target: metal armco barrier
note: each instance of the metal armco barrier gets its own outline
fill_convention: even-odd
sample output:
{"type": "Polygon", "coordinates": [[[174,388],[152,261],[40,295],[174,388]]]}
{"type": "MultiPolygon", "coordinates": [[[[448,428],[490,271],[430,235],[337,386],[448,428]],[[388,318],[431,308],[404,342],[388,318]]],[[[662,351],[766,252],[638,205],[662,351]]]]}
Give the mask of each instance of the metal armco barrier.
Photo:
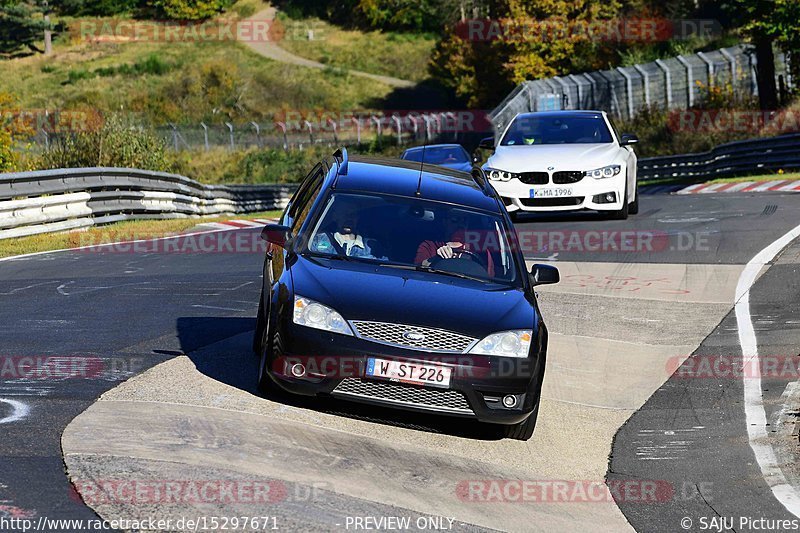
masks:
{"type": "Polygon", "coordinates": [[[204,185],[181,175],[122,168],[80,168],[0,174],[0,239],[76,229],[125,220],[176,218],[252,212],[284,208],[296,186],[291,184],[249,185],[204,185]]]}
{"type": "Polygon", "coordinates": [[[733,142],[721,145],[707,152],[641,159],[638,162],[638,180],[667,181],[691,181],[698,182],[714,178],[751,175],[755,173],[767,174],[779,170],[793,170],[800,169],[800,133],[773,137],[733,142]]]}

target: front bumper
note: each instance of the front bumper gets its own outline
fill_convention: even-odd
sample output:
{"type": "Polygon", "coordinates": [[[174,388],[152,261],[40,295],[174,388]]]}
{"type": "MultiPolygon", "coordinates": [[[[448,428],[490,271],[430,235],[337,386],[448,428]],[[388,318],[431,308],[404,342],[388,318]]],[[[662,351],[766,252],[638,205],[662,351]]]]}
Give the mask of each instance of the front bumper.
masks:
{"type": "Polygon", "coordinates": [[[282,328],[282,353],[273,353],[269,362],[269,373],[275,383],[287,392],[304,395],[329,395],[347,400],[421,412],[427,412],[472,418],[484,422],[499,424],[514,424],[524,421],[536,407],[540,396],[544,354],[523,359],[456,354],[434,353],[393,347],[362,339],[299,326],[292,323],[282,328]],[[451,367],[451,380],[449,388],[405,384],[364,376],[369,357],[433,364],[451,367]],[[505,394],[518,397],[518,404],[513,408],[505,408],[500,400],[505,394]],[[302,376],[293,375],[293,369],[299,364],[303,365],[304,371],[302,376]]]}
{"type": "Polygon", "coordinates": [[[490,182],[501,197],[508,211],[537,212],[566,211],[584,210],[613,211],[622,209],[626,183],[625,171],[623,170],[619,175],[603,179],[584,178],[575,183],[565,184],[559,184],[549,183],[540,185],[524,183],[516,178],[506,182],[492,180],[490,182]],[[570,194],[566,196],[536,198],[531,196],[531,191],[539,191],[543,189],[570,189],[570,194]],[[611,192],[614,196],[614,201],[610,202],[600,198],[611,192]]]}

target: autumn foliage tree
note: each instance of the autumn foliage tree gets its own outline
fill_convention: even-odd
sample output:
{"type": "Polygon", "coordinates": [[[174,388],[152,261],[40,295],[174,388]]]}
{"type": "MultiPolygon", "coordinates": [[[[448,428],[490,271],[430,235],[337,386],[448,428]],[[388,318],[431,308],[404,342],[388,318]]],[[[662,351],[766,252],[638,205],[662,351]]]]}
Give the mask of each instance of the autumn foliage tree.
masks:
{"type": "Polygon", "coordinates": [[[489,16],[485,21],[469,20],[450,27],[433,54],[431,67],[434,77],[451,88],[472,107],[495,106],[514,86],[522,81],[602,68],[619,59],[615,51],[614,35],[589,31],[593,23],[601,22],[600,27],[608,29],[620,12],[622,5],[618,0],[500,0],[492,5],[489,16]]]}

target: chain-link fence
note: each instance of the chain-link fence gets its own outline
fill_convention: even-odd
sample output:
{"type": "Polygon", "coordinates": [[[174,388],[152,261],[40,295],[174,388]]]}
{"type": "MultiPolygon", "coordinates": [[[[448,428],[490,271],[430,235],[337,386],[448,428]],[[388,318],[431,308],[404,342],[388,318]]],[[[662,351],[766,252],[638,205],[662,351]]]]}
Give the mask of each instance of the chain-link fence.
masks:
{"type": "Polygon", "coordinates": [[[173,150],[209,150],[215,147],[222,147],[232,150],[252,148],[282,148],[286,150],[301,149],[309,146],[320,145],[335,146],[368,143],[382,137],[386,141],[400,145],[445,142],[462,142],[476,132],[483,135],[491,132],[491,124],[485,119],[486,113],[482,113],[484,127],[477,126],[463,127],[466,122],[463,110],[432,113],[415,113],[388,115],[349,116],[337,119],[263,122],[227,123],[223,126],[200,123],[196,126],[188,125],[170,125],[156,129],[173,150]]]}
{"type": "MultiPolygon", "coordinates": [[[[518,86],[490,115],[496,132],[501,133],[517,113],[561,109],[585,109],[604,110],[614,117],[628,119],[633,117],[645,108],[687,109],[702,104],[703,90],[712,87],[728,87],[736,99],[746,99],[758,96],[756,79],[756,59],[751,47],[741,45],[708,52],[681,56],[628,67],[528,81],[518,86]]],[[[787,88],[793,84],[783,53],[776,56],[776,71],[787,88]]]]}

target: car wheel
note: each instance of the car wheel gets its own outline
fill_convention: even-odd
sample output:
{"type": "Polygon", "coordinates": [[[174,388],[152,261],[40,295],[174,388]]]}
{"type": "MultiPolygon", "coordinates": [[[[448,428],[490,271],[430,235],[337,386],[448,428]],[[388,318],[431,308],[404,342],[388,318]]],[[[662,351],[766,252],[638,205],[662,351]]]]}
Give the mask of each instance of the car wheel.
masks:
{"type": "Polygon", "coordinates": [[[626,186],[624,194],[622,208],[619,210],[612,212],[611,218],[617,220],[624,220],[628,218],[629,210],[628,197],[627,192],[627,188],[626,186]]]}
{"type": "Polygon", "coordinates": [[[268,374],[268,367],[269,363],[268,350],[263,348],[259,364],[258,381],[258,390],[263,394],[268,394],[273,388],[272,380],[268,374]]]}
{"type": "Polygon", "coordinates": [[[528,418],[524,421],[517,424],[506,426],[506,437],[512,439],[526,441],[530,439],[534,431],[537,422],[540,400],[538,400],[536,406],[528,418]]]}
{"type": "Polygon", "coordinates": [[[635,194],[634,201],[630,204],[629,209],[629,214],[633,215],[638,214],[639,210],[639,197],[638,184],[635,189],[635,194]]]}

